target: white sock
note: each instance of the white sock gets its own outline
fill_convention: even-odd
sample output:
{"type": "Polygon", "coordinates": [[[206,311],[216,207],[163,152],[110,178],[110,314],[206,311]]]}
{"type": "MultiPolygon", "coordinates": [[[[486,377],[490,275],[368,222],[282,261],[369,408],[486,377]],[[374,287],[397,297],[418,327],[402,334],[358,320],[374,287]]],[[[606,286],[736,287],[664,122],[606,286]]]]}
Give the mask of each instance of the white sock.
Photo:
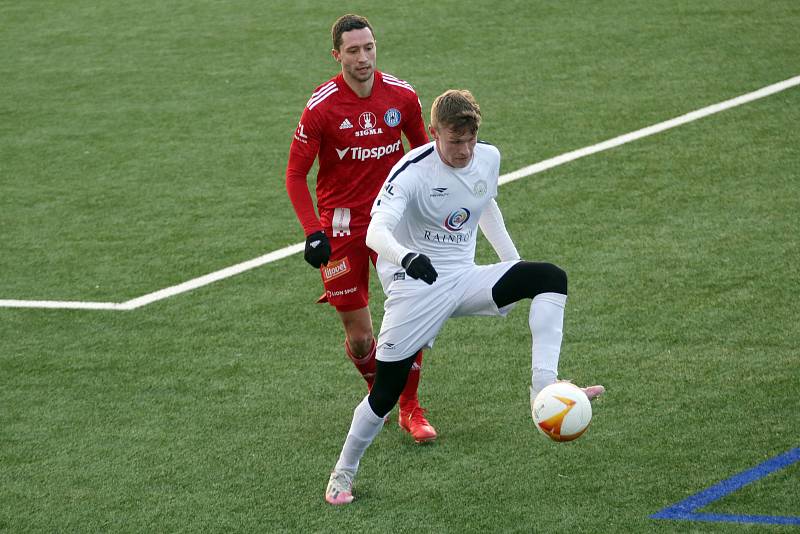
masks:
{"type": "Polygon", "coordinates": [[[563,334],[564,312],[567,296],[559,293],[543,293],[536,296],[532,301],[529,316],[529,323],[532,334],[532,379],[531,398],[535,397],[544,387],[555,382],[558,374],[558,365],[563,334]]]}
{"type": "Polygon", "coordinates": [[[354,410],[352,423],[338,461],[335,467],[336,471],[345,471],[354,476],[358,468],[360,460],[366,450],[383,427],[384,419],[376,415],[372,410],[368,402],[367,395],[354,410]]]}

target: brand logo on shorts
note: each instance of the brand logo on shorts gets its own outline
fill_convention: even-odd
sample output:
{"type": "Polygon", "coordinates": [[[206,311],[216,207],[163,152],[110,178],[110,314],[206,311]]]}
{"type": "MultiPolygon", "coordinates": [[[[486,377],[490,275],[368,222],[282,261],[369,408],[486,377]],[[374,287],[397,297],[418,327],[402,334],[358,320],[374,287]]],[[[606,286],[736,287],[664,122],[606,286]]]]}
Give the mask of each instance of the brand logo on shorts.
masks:
{"type": "Polygon", "coordinates": [[[460,208],[450,213],[443,223],[446,229],[452,232],[456,232],[460,230],[468,220],[470,216],[470,211],[465,208],[460,208]]]}
{"type": "Polygon", "coordinates": [[[386,350],[392,350],[395,348],[395,344],[387,342],[382,344],[378,347],[378,348],[386,350]]]}
{"type": "Polygon", "coordinates": [[[326,282],[342,276],[350,272],[350,266],[348,258],[346,257],[338,260],[329,261],[327,265],[320,268],[321,270],[323,281],[326,282]]]}

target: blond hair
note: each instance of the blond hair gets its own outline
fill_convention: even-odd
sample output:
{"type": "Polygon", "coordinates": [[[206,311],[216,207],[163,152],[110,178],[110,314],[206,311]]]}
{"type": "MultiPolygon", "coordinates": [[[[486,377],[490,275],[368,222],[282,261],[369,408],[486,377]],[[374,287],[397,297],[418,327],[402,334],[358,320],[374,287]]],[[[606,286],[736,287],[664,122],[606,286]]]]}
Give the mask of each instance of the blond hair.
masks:
{"type": "Polygon", "coordinates": [[[437,97],[431,106],[431,126],[438,131],[444,126],[458,132],[469,131],[476,134],[481,122],[481,112],[479,106],[471,92],[467,90],[451,89],[437,97]]]}

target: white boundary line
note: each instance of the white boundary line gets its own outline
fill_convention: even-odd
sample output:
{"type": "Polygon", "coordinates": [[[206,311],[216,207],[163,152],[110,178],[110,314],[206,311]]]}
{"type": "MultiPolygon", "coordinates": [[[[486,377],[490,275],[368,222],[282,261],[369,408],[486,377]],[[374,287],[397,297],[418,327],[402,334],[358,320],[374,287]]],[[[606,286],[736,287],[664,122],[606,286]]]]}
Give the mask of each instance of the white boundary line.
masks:
{"type": "Polygon", "coordinates": [[[167,288],[120,303],[100,302],[52,301],[17,300],[0,300],[0,307],[29,308],[80,309],[105,310],[132,310],[160,300],[204,286],[295,254],[304,250],[304,243],[297,243],[255,258],[167,288]]]}
{"type": "MultiPolygon", "coordinates": [[[[560,155],[500,176],[499,184],[505,184],[599,152],[605,151],[642,138],[745,104],[800,85],[800,76],[796,76],[752,92],[688,113],[672,119],[583,148],[560,155]]],[[[99,310],[131,310],[192,290],[298,253],[304,249],[304,243],[297,243],[252,259],[211,273],[122,303],[98,302],[18,300],[0,300],[0,307],[99,310]]]]}

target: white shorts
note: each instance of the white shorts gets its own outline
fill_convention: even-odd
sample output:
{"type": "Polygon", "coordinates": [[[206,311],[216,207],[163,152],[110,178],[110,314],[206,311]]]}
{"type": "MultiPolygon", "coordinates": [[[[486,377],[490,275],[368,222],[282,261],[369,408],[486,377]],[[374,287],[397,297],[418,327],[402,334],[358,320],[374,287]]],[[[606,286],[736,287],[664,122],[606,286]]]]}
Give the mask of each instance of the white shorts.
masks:
{"type": "Polygon", "coordinates": [[[470,267],[448,274],[441,275],[432,285],[407,277],[393,281],[384,289],[388,297],[384,305],[385,312],[377,342],[377,359],[381,361],[397,361],[410,357],[418,350],[432,347],[436,337],[448,318],[463,316],[506,316],[516,303],[498,309],[492,297],[492,289],[499,279],[519,260],[494,264],[470,267]]]}

